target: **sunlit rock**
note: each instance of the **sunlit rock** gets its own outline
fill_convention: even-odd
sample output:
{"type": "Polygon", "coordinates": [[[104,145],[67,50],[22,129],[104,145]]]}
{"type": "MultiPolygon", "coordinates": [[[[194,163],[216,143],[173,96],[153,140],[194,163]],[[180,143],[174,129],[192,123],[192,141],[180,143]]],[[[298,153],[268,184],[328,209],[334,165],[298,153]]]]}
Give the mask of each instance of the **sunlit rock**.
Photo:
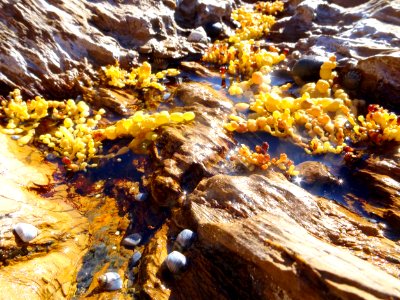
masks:
{"type": "Polygon", "coordinates": [[[0,290],[9,299],[36,299],[55,298],[62,299],[71,297],[75,292],[76,287],[75,279],[88,243],[88,237],[87,233],[88,225],[87,220],[78,212],[56,195],[45,198],[37,194],[35,190],[52,184],[51,177],[55,167],[44,162],[40,152],[28,146],[21,148],[6,137],[0,134],[0,173],[0,184],[2,188],[0,194],[0,229],[1,233],[0,244],[1,251],[0,290]],[[27,244],[16,238],[13,229],[13,224],[16,224],[15,231],[27,244]],[[35,234],[29,235],[35,239],[25,239],[28,233],[33,230],[35,234]],[[35,228],[40,229],[40,235],[36,232],[35,228]]]}

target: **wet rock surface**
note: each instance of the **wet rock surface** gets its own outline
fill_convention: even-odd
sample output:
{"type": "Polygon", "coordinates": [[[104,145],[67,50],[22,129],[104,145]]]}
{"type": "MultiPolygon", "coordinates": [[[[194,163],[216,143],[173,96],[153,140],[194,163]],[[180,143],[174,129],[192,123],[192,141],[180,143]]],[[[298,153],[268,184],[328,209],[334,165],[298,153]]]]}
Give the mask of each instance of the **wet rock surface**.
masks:
{"type": "Polygon", "coordinates": [[[184,106],[186,110],[194,111],[197,117],[192,124],[182,125],[178,127],[169,127],[164,130],[157,144],[157,159],[162,167],[158,167],[149,179],[149,184],[153,200],[160,206],[172,206],[183,201],[186,193],[192,191],[203,177],[208,177],[218,172],[225,161],[224,156],[233,144],[233,140],[227,136],[222,126],[227,119],[233,107],[232,102],[228,99],[209,87],[196,83],[189,83],[180,85],[176,92],[177,102],[184,106]]]}
{"type": "Polygon", "coordinates": [[[350,201],[354,200],[362,204],[363,209],[368,212],[371,216],[377,216],[387,222],[386,229],[389,235],[397,238],[400,234],[399,228],[400,214],[400,157],[398,151],[397,146],[389,146],[384,153],[379,153],[374,156],[368,157],[359,167],[354,173],[354,177],[356,180],[356,184],[364,184],[364,193],[359,195],[347,195],[350,201]],[[366,202],[367,195],[369,200],[366,202]]]}
{"type": "MultiPolygon", "coordinates": [[[[205,48],[186,41],[191,30],[182,29],[177,23],[174,17],[176,6],[174,1],[68,1],[38,1],[24,0],[16,4],[12,1],[3,1],[0,5],[0,80],[2,86],[10,89],[18,87],[30,96],[43,93],[56,98],[61,94],[76,94],[75,90],[81,83],[80,74],[90,72],[93,65],[96,70],[100,65],[113,64],[117,58],[125,65],[132,61],[137,61],[138,52],[161,59],[177,59],[190,55],[197,54],[205,48]]],[[[229,18],[233,3],[224,0],[217,5],[207,1],[195,1],[195,10],[185,11],[185,1],[181,1],[180,9],[182,17],[193,18],[187,14],[196,13],[196,27],[213,20],[217,22],[222,18],[229,18]]]]}
{"type": "Polygon", "coordinates": [[[86,218],[57,195],[44,198],[35,191],[53,184],[52,175],[55,166],[44,163],[40,153],[36,149],[29,147],[20,148],[6,136],[0,135],[0,156],[0,183],[1,187],[0,198],[0,284],[3,295],[10,299],[27,299],[70,298],[76,291],[76,276],[89,242],[88,231],[89,225],[86,218]],[[18,223],[24,223],[35,226],[38,230],[38,235],[28,242],[23,242],[12,229],[18,223]]]}
{"type": "MultiPolygon", "coordinates": [[[[192,123],[164,127],[158,132],[160,136],[143,164],[131,154],[121,155],[123,165],[114,157],[101,166],[106,174],[99,176],[95,171],[76,175],[72,186],[65,184],[51,187],[50,198],[44,199],[30,191],[21,190],[21,186],[30,186],[33,177],[36,190],[48,185],[54,166],[45,171],[41,167],[26,168],[21,161],[26,161],[26,149],[12,148],[13,153],[19,152],[19,161],[9,160],[8,149],[1,149],[4,186],[13,187],[3,190],[1,209],[0,288],[4,286],[11,299],[20,297],[22,288],[27,298],[108,298],[129,299],[133,297],[162,299],[305,299],[366,299],[371,298],[400,299],[400,248],[398,227],[400,223],[400,169],[398,152],[369,157],[354,167],[354,184],[367,185],[368,196],[347,194],[345,198],[348,208],[324,198],[317,197],[290,182],[282,175],[271,172],[254,175],[230,168],[229,152],[237,145],[222,127],[235,106],[233,102],[209,86],[197,83],[183,83],[170,97],[174,111],[192,111],[197,115],[192,123]],[[174,250],[179,232],[187,227],[197,235],[192,246],[180,249],[188,262],[184,269],[172,274],[165,263],[168,254],[174,250]],[[39,229],[39,235],[27,243],[21,242],[11,230],[15,222],[30,222],[39,229]],[[111,271],[118,280],[118,290],[109,292],[101,279],[111,271]],[[140,234],[140,242],[125,244],[135,234],[140,234]],[[43,276],[39,281],[34,268],[43,266],[43,276]]],[[[93,67],[114,62],[115,57],[126,66],[142,57],[149,57],[160,67],[188,55],[199,55],[206,46],[203,28],[212,39],[225,33],[234,1],[186,1],[50,1],[37,3],[25,0],[16,4],[4,0],[0,5],[0,79],[7,88],[18,87],[31,94],[45,91],[51,95],[82,93],[85,101],[105,107],[120,115],[129,115],[143,105],[132,94],[100,87],[90,91],[83,88],[94,76],[93,67]],[[201,38],[190,44],[187,39],[196,27],[202,32],[201,38]]],[[[276,25],[272,40],[292,49],[291,59],[304,55],[337,55],[346,87],[357,95],[379,96],[394,106],[398,100],[398,53],[392,52],[399,44],[397,15],[399,10],[395,1],[319,1],[286,1],[288,12],[276,25]]],[[[299,166],[304,182],[309,185],[337,185],[341,182],[320,162],[306,162],[299,166]]],[[[200,76],[216,78],[217,74],[198,64],[185,62],[183,68],[200,76]]]]}
{"type": "Polygon", "coordinates": [[[378,227],[341,207],[325,199],[312,196],[300,188],[289,183],[279,175],[271,173],[267,176],[253,175],[249,177],[218,175],[202,181],[188,198],[188,203],[172,218],[177,225],[190,228],[198,234],[198,239],[192,247],[184,253],[189,261],[189,266],[186,272],[180,276],[174,276],[169,273],[158,273],[158,279],[163,278],[163,284],[170,289],[172,299],[205,299],[210,298],[229,299],[237,297],[244,299],[262,298],[267,299],[277,298],[302,299],[304,294],[311,299],[321,299],[334,298],[349,299],[354,297],[367,298],[400,298],[399,281],[396,277],[399,272],[398,255],[399,245],[383,237],[378,227]]]}
{"type": "Polygon", "coordinates": [[[302,179],[302,183],[310,186],[317,185],[321,186],[326,185],[339,185],[339,179],[334,176],[330,171],[327,166],[320,162],[306,161],[296,166],[296,169],[300,172],[299,175],[302,179]]]}
{"type": "Polygon", "coordinates": [[[351,70],[357,70],[361,75],[353,89],[354,94],[361,97],[365,97],[372,101],[381,101],[385,105],[390,104],[392,108],[396,109],[395,103],[398,103],[399,83],[398,69],[399,59],[398,48],[400,44],[400,24],[398,18],[400,7],[396,1],[373,0],[369,1],[326,1],[322,0],[308,1],[294,1],[286,1],[286,15],[279,20],[273,30],[272,41],[283,44],[281,46],[293,49],[293,57],[309,55],[316,55],[327,56],[334,53],[342,66],[346,66],[341,73],[343,77],[351,70]]]}

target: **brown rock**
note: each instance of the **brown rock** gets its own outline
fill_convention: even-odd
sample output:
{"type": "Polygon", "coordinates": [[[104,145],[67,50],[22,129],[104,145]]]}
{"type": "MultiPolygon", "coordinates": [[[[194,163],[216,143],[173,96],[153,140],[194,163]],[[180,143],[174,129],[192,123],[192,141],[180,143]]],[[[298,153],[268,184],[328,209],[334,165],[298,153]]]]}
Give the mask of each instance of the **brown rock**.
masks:
{"type": "Polygon", "coordinates": [[[310,161],[306,161],[296,165],[296,170],[299,170],[299,175],[304,183],[308,185],[314,185],[335,184],[339,184],[338,180],[329,170],[327,166],[320,162],[310,161]]]}
{"type": "Polygon", "coordinates": [[[67,93],[72,94],[77,93],[76,89],[80,79],[80,73],[88,73],[92,65],[96,68],[102,65],[111,64],[117,59],[126,64],[136,58],[131,49],[139,47],[147,44],[151,52],[158,57],[178,59],[189,54],[198,53],[202,50],[194,48],[186,40],[186,31],[179,28],[174,19],[174,5],[169,1],[117,1],[113,2],[105,1],[56,1],[52,0],[39,2],[30,0],[24,0],[17,3],[4,0],[0,5],[0,82],[11,88],[19,88],[31,96],[36,94],[43,93],[55,98],[64,97],[67,93]]]}
{"type": "Polygon", "coordinates": [[[26,187],[32,187],[52,185],[51,177],[55,167],[44,163],[40,152],[29,147],[19,147],[3,135],[0,135],[0,150],[1,154],[0,165],[1,173],[0,184],[3,188],[0,194],[0,228],[1,232],[0,253],[1,260],[0,279],[0,288],[4,296],[10,299],[45,299],[50,298],[62,299],[71,297],[74,293],[76,288],[75,279],[88,243],[88,223],[84,217],[56,195],[44,198],[32,191],[27,190],[26,187]],[[33,240],[27,244],[18,239],[13,232],[13,225],[20,222],[29,223],[39,228],[39,235],[33,240]]]}
{"type": "Polygon", "coordinates": [[[155,180],[150,180],[150,188],[153,198],[158,204],[170,206],[179,199],[179,192],[190,192],[203,177],[207,177],[220,171],[221,167],[225,160],[224,156],[229,148],[233,146],[233,142],[226,134],[223,124],[231,112],[233,106],[230,100],[208,86],[197,83],[189,83],[180,85],[176,92],[177,101],[185,106],[185,110],[194,111],[197,116],[193,122],[175,127],[168,127],[164,129],[157,144],[159,161],[155,164],[157,169],[151,177],[155,180]],[[172,192],[173,197],[168,196],[168,191],[172,192]]]}
{"type": "Polygon", "coordinates": [[[356,68],[362,72],[362,79],[360,83],[360,90],[367,99],[378,99],[381,104],[385,107],[390,107],[397,110],[399,105],[400,83],[400,52],[399,51],[388,54],[375,56],[360,60],[357,65],[356,68]]]}
{"type": "Polygon", "coordinates": [[[400,266],[389,257],[398,257],[399,245],[382,237],[377,227],[329,201],[315,198],[300,188],[289,183],[280,176],[270,174],[269,177],[254,175],[247,177],[233,177],[218,175],[202,181],[189,198],[190,203],[177,222],[183,222],[198,233],[196,248],[187,254],[192,264],[185,275],[175,280],[170,286],[172,295],[179,299],[191,297],[202,299],[219,297],[223,299],[233,295],[240,295],[241,299],[261,298],[266,299],[277,298],[304,299],[304,294],[309,299],[341,298],[345,299],[362,298],[400,298],[400,281],[385,272],[398,275],[400,266]],[[211,285],[205,288],[203,282],[211,285]]]}
{"type": "Polygon", "coordinates": [[[144,250],[142,261],[140,266],[139,279],[139,283],[142,287],[142,293],[151,298],[152,299],[170,299],[170,290],[164,286],[159,277],[161,277],[162,266],[164,261],[168,254],[167,249],[167,235],[168,227],[165,223],[162,228],[157,232],[153,238],[146,247],[145,252],[144,250]]]}

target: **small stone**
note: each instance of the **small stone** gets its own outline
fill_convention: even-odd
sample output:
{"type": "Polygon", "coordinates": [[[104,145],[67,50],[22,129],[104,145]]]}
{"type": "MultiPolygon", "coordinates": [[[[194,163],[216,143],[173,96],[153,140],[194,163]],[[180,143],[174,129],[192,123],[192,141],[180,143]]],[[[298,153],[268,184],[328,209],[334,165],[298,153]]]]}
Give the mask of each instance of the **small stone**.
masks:
{"type": "Polygon", "coordinates": [[[208,40],[207,34],[203,27],[199,27],[197,28],[191,32],[187,40],[190,42],[202,42],[206,43],[208,40]]]}
{"type": "Polygon", "coordinates": [[[204,26],[205,32],[206,30],[207,35],[213,39],[216,39],[223,35],[225,32],[223,23],[219,22],[215,22],[217,23],[208,23],[204,26]]]}
{"type": "Polygon", "coordinates": [[[21,137],[21,135],[12,135],[11,138],[13,140],[19,140],[21,137]]]}
{"type": "Polygon", "coordinates": [[[26,223],[19,223],[14,226],[14,230],[21,240],[25,242],[29,242],[35,238],[39,233],[38,229],[34,226],[30,224],[26,223]]]}
{"type": "Polygon", "coordinates": [[[295,63],[292,69],[292,74],[296,82],[296,83],[307,82],[312,82],[316,81],[320,78],[319,73],[320,75],[320,69],[324,61],[324,59],[320,57],[316,56],[315,57],[311,56],[307,56],[300,59],[295,63]]]}
{"type": "Polygon", "coordinates": [[[141,234],[137,233],[136,233],[129,235],[123,239],[122,244],[125,246],[129,247],[133,247],[139,245],[142,239],[142,238],[141,234]]]}

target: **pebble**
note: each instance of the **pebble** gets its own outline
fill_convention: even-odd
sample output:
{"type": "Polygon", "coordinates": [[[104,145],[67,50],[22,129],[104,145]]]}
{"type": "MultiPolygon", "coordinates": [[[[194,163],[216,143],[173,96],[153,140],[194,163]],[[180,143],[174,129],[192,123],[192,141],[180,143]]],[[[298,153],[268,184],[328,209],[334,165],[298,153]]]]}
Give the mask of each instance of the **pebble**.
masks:
{"type": "Polygon", "coordinates": [[[320,77],[320,69],[324,61],[324,59],[320,57],[316,57],[308,56],[300,59],[295,63],[292,69],[292,74],[296,80],[296,78],[299,78],[305,82],[312,82],[317,81],[320,77]]]}
{"type": "Polygon", "coordinates": [[[195,29],[190,33],[187,40],[190,42],[208,42],[208,39],[207,34],[203,27],[199,27],[195,29]]]}
{"type": "Polygon", "coordinates": [[[138,251],[135,251],[130,260],[130,266],[131,268],[136,266],[141,258],[142,254],[138,251]]]}
{"type": "Polygon", "coordinates": [[[207,35],[213,39],[219,38],[223,33],[225,33],[223,24],[221,22],[218,22],[214,23],[207,23],[204,27],[204,28],[207,33],[207,35]]]}
{"type": "Polygon", "coordinates": [[[38,229],[34,226],[30,224],[26,223],[17,223],[13,228],[16,233],[20,238],[22,241],[27,242],[28,242],[34,239],[39,233],[38,229]]]}
{"type": "Polygon", "coordinates": [[[139,193],[135,195],[135,200],[139,202],[145,201],[147,199],[148,195],[148,193],[139,193]]]}

